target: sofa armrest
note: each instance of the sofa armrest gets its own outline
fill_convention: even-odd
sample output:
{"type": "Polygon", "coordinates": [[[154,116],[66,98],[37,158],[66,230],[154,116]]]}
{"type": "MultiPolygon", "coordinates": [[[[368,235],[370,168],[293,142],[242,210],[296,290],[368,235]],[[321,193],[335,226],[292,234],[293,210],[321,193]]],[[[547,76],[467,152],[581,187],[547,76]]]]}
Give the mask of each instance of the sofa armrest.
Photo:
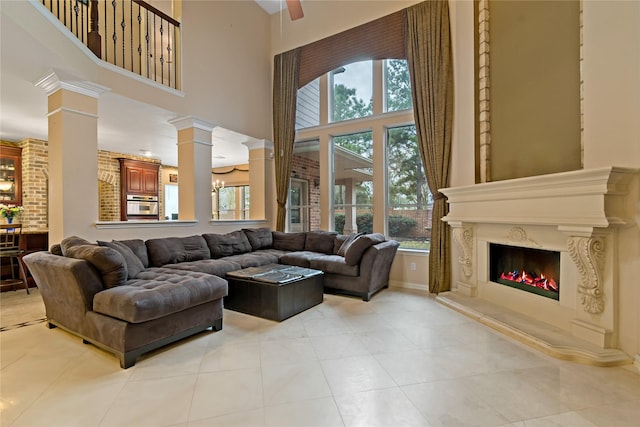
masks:
{"type": "Polygon", "coordinates": [[[369,284],[368,292],[374,292],[383,287],[388,285],[390,270],[396,253],[399,246],[398,242],[394,240],[388,240],[374,245],[364,252],[360,265],[360,271],[361,281],[369,284]]]}
{"type": "Polygon", "coordinates": [[[34,252],[23,257],[23,260],[32,274],[42,296],[48,318],[74,331],[82,332],[85,312],[92,311],[93,299],[94,295],[105,288],[99,273],[88,261],[55,255],[48,252],[34,252]]]}

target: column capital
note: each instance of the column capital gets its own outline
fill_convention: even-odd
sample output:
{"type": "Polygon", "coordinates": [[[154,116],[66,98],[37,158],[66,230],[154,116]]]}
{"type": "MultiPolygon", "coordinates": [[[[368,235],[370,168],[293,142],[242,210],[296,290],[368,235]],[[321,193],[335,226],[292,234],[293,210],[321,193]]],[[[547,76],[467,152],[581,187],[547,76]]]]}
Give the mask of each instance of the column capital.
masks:
{"type": "Polygon", "coordinates": [[[213,123],[191,116],[187,116],[185,117],[180,117],[170,120],[169,123],[175,126],[178,131],[186,129],[193,128],[209,132],[212,132],[216,125],[213,123]]]}
{"type": "Polygon", "coordinates": [[[264,139],[257,139],[251,138],[248,140],[241,143],[246,146],[247,146],[249,150],[260,149],[273,149],[274,146],[272,141],[264,139]]]}
{"type": "Polygon", "coordinates": [[[48,96],[61,89],[63,89],[94,98],[98,98],[104,93],[110,91],[110,88],[92,82],[79,80],[74,76],[57,71],[52,70],[39,79],[34,84],[35,86],[44,89],[47,95],[48,96]]]}

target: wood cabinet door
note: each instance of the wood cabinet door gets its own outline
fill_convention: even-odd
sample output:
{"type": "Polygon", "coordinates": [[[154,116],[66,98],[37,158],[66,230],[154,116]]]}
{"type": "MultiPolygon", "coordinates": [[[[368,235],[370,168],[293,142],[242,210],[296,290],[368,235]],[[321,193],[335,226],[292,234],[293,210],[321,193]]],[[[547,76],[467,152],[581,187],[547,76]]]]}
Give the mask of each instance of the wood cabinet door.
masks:
{"type": "Polygon", "coordinates": [[[141,194],[144,193],[144,169],[141,169],[133,167],[125,167],[126,175],[126,183],[125,187],[128,194],[135,193],[141,194]]]}
{"type": "Polygon", "coordinates": [[[157,169],[153,170],[149,169],[143,169],[142,172],[142,182],[143,192],[146,194],[158,194],[158,173],[157,169]]]}

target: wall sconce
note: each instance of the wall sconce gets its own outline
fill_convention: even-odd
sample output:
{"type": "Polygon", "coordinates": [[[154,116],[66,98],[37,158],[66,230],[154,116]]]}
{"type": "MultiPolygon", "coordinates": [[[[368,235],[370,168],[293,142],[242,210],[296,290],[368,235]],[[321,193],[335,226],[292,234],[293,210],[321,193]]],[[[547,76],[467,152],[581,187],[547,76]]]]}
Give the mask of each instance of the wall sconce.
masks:
{"type": "Polygon", "coordinates": [[[223,182],[225,181],[215,180],[212,185],[212,193],[215,193],[222,189],[224,189],[225,183],[223,182]]]}

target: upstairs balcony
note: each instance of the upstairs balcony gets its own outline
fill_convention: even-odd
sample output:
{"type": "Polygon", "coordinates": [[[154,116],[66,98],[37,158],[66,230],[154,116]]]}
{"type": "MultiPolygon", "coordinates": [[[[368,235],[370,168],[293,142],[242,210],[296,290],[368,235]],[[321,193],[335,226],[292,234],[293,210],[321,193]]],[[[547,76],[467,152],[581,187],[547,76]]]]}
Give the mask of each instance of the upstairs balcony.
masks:
{"type": "Polygon", "coordinates": [[[141,0],[42,0],[42,4],[100,59],[158,83],[180,91],[180,51],[180,22],[141,0]]]}

